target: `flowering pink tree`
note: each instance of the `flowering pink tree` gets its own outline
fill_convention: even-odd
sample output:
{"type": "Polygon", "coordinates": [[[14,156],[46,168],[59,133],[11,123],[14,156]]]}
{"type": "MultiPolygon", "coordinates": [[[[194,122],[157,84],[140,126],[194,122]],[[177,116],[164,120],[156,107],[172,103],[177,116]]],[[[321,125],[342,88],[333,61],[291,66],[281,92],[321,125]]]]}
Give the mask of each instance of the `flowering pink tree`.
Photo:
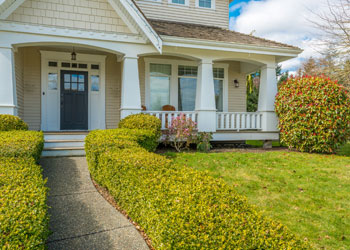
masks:
{"type": "Polygon", "coordinates": [[[185,114],[181,113],[178,117],[173,118],[169,127],[168,134],[168,139],[173,147],[180,153],[183,148],[188,148],[191,143],[195,141],[197,132],[196,129],[196,124],[191,118],[187,118],[185,114]]]}

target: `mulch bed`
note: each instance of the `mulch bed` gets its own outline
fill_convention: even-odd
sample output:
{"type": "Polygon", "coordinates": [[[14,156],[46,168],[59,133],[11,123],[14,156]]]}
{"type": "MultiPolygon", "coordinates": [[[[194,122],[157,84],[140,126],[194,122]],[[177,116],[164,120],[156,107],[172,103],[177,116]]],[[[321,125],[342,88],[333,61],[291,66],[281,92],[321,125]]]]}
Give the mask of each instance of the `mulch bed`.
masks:
{"type": "MultiPolygon", "coordinates": [[[[260,153],[278,151],[292,151],[285,147],[274,147],[270,149],[265,149],[261,147],[255,147],[251,145],[248,145],[244,143],[213,143],[213,147],[210,151],[209,153],[216,153],[229,152],[256,153],[260,153]]],[[[177,152],[174,148],[168,145],[160,144],[155,153],[162,154],[164,154],[170,152],[177,152]]],[[[184,150],[184,152],[194,153],[197,152],[195,146],[191,146],[188,150],[184,150]]]]}
{"type": "Polygon", "coordinates": [[[102,187],[94,181],[92,177],[90,175],[92,182],[96,189],[107,202],[108,202],[121,213],[132,223],[142,236],[150,249],[150,250],[154,250],[156,249],[152,246],[151,241],[144,231],[141,228],[141,227],[128,216],[127,212],[120,208],[120,207],[117,203],[113,197],[108,191],[106,188],[102,187]]]}

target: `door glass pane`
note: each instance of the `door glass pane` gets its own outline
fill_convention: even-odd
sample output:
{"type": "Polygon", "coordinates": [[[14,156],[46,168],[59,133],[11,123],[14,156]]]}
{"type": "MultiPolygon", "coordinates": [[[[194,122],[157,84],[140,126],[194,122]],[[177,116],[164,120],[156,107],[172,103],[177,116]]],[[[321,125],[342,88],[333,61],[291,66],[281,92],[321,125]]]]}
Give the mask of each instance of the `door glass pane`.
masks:
{"type": "Polygon", "coordinates": [[[70,82],[71,81],[70,74],[65,74],[64,77],[64,81],[66,82],[70,82]]]}
{"type": "Polygon", "coordinates": [[[220,112],[224,111],[223,110],[223,80],[221,79],[215,79],[214,82],[215,95],[216,109],[220,112]]]}
{"type": "Polygon", "coordinates": [[[79,75],[78,80],[80,83],[85,81],[85,79],[84,75],[79,75]]]}
{"type": "Polygon", "coordinates": [[[151,76],[150,79],[150,110],[158,110],[158,111],[162,110],[162,106],[166,105],[170,103],[170,77],[155,76],[151,76]]]}
{"type": "Polygon", "coordinates": [[[66,90],[70,90],[70,82],[65,82],[64,85],[64,89],[66,90]]]}
{"type": "Polygon", "coordinates": [[[77,90],[77,83],[72,83],[72,90],[77,90]]]}
{"type": "Polygon", "coordinates": [[[182,111],[194,111],[195,109],[196,90],[197,80],[196,78],[181,78],[180,76],[179,81],[179,101],[178,99],[179,106],[179,110],[182,111]]]}
{"type": "Polygon", "coordinates": [[[78,80],[78,75],[76,74],[72,74],[72,80],[70,81],[75,82],[79,81],[78,80]]]}
{"type": "Polygon", "coordinates": [[[91,91],[99,91],[99,75],[92,75],[91,78],[91,91]]]}
{"type": "Polygon", "coordinates": [[[78,91],[84,91],[85,89],[85,84],[83,83],[79,83],[78,87],[78,91]]]}
{"type": "Polygon", "coordinates": [[[57,73],[49,73],[48,76],[48,89],[51,90],[57,90],[57,84],[58,80],[57,82],[58,78],[57,73]]]}

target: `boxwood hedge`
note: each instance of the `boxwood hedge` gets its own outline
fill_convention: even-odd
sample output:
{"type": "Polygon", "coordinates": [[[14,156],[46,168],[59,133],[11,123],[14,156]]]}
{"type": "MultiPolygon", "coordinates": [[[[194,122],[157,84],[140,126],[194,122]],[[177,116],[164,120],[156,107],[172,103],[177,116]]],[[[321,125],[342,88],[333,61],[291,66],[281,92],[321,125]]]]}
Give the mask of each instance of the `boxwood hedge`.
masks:
{"type": "Polygon", "coordinates": [[[4,131],[21,130],[28,130],[28,125],[22,120],[19,117],[11,115],[1,114],[0,115],[0,131],[4,131]]]}
{"type": "Polygon", "coordinates": [[[128,116],[119,122],[118,128],[137,129],[143,129],[152,131],[157,134],[155,135],[159,138],[161,134],[161,120],[153,116],[146,114],[135,114],[133,115],[128,116]]]}
{"type": "Polygon", "coordinates": [[[41,171],[41,167],[36,164],[40,158],[44,140],[42,132],[26,131],[2,131],[0,134],[0,228],[0,249],[45,249],[45,243],[48,236],[48,217],[46,201],[47,189],[41,171]]]}
{"type": "Polygon", "coordinates": [[[7,131],[3,132],[0,132],[0,157],[32,157],[38,162],[40,158],[43,147],[44,142],[43,133],[34,131],[7,131]]]}
{"type": "Polygon", "coordinates": [[[45,242],[48,236],[48,221],[46,200],[47,190],[45,186],[45,181],[42,176],[41,167],[37,164],[33,158],[27,158],[1,157],[0,162],[0,249],[45,249],[45,242]]]}
{"type": "Polygon", "coordinates": [[[221,180],[211,177],[206,173],[200,172],[188,167],[176,165],[165,157],[149,152],[135,143],[134,139],[129,140],[127,136],[110,140],[110,132],[95,132],[107,140],[109,144],[104,144],[103,139],[99,137],[99,143],[93,142],[94,133],[88,135],[86,142],[86,150],[92,177],[101,185],[107,188],[117,201],[121,208],[125,210],[132,219],[140,225],[150,238],[155,249],[310,249],[309,245],[292,234],[282,225],[265,217],[247,202],[245,198],[237,194],[234,189],[226,184],[221,180]],[[97,144],[103,145],[99,151],[97,144]]]}

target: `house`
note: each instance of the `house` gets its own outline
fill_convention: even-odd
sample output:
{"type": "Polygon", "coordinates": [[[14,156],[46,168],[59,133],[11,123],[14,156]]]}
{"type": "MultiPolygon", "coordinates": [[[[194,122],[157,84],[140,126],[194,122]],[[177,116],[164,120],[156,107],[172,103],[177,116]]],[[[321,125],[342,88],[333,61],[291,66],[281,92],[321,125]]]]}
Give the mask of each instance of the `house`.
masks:
{"type": "Polygon", "coordinates": [[[153,114],[161,119],[164,129],[170,118],[182,112],[198,122],[198,130],[214,132],[214,140],[277,140],[279,136],[274,108],[274,100],[277,90],[275,67],[277,63],[296,57],[301,52],[299,48],[228,30],[229,22],[229,1],[222,0],[1,0],[0,5],[0,113],[14,114],[20,116],[32,130],[55,131],[84,131],[117,127],[119,120],[130,114],[142,112],[153,114]],[[261,82],[258,113],[246,113],[246,94],[245,79],[247,74],[261,69],[261,82]],[[162,111],[163,105],[172,105],[176,111],[162,111]]]}

